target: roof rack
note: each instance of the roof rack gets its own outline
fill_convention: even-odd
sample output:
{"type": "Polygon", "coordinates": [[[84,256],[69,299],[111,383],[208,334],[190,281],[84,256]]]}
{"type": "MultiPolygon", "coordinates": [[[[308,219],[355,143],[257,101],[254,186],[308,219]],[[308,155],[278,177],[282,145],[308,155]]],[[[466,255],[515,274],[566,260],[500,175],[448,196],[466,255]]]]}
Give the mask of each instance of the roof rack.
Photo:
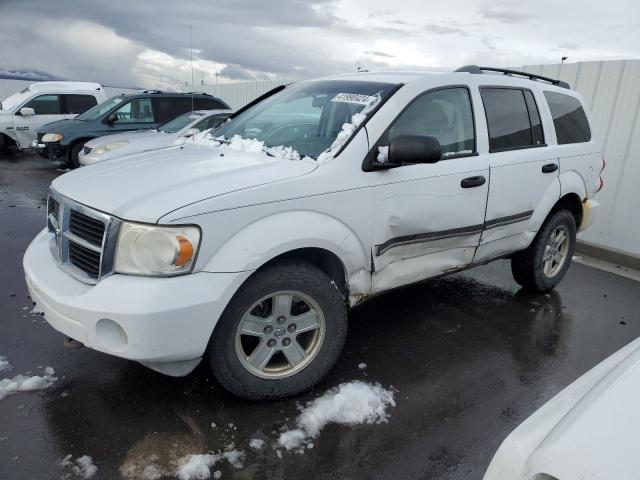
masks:
{"type": "Polygon", "coordinates": [[[163,92],[159,90],[155,90],[151,89],[153,90],[145,90],[141,93],[148,94],[158,94],[163,93],[163,92]]]}
{"type": "Polygon", "coordinates": [[[198,91],[192,91],[190,92],[183,92],[181,93],[188,94],[199,95],[212,96],[212,95],[206,92],[198,91]]]}
{"type": "Polygon", "coordinates": [[[485,71],[502,73],[503,75],[514,76],[512,75],[522,76],[534,81],[542,81],[547,82],[553,85],[568,89],[571,89],[570,85],[564,81],[543,76],[509,69],[505,69],[493,67],[483,67],[475,65],[466,65],[455,70],[455,72],[465,72],[473,74],[483,74],[485,71]]]}

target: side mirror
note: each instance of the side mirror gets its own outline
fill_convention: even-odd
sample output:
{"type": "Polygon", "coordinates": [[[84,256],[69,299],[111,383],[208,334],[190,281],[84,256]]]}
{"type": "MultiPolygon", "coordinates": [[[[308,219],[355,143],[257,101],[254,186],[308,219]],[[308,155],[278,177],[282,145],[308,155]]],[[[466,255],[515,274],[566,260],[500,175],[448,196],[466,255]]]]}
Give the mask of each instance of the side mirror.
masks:
{"type": "Polygon", "coordinates": [[[181,136],[186,138],[191,137],[197,134],[198,133],[200,133],[200,130],[196,128],[191,128],[189,129],[181,136]]]}
{"type": "Polygon", "coordinates": [[[442,156],[440,143],[435,137],[419,135],[399,135],[392,140],[389,146],[388,159],[389,163],[396,165],[401,165],[407,163],[426,163],[431,164],[440,161],[442,156]]]}
{"type": "Polygon", "coordinates": [[[106,119],[106,122],[110,124],[116,122],[117,120],[117,116],[115,113],[111,113],[106,119]]]}
{"type": "Polygon", "coordinates": [[[20,109],[20,115],[25,116],[31,116],[35,115],[35,110],[32,108],[28,107],[24,107],[20,109]]]}

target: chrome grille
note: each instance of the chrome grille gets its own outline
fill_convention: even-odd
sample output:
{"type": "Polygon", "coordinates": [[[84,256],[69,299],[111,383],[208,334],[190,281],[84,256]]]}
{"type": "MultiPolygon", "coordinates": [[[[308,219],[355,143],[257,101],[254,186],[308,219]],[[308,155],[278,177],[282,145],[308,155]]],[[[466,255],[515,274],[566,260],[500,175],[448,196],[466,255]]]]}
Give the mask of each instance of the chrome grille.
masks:
{"type": "Polygon", "coordinates": [[[69,273],[80,280],[89,283],[96,283],[99,279],[112,273],[113,265],[113,256],[120,220],[80,204],[60,195],[52,189],[48,201],[48,224],[50,248],[58,263],[69,273]]]}

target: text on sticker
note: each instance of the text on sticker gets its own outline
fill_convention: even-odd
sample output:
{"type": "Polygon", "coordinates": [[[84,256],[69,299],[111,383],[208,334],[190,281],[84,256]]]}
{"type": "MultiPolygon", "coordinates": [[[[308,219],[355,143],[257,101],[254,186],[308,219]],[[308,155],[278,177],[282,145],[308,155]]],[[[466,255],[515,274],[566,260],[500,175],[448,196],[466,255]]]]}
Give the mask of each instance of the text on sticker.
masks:
{"type": "Polygon", "coordinates": [[[331,101],[334,102],[350,103],[364,105],[368,105],[374,101],[375,101],[377,97],[368,95],[361,94],[345,93],[338,93],[333,97],[331,101]]]}

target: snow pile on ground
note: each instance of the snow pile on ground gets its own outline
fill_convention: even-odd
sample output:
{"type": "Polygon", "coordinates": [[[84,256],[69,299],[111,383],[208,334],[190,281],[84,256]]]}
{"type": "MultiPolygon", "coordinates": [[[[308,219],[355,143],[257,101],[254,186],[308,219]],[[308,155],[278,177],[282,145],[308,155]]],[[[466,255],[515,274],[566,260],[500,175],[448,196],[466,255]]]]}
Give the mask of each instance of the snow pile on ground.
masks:
{"type": "Polygon", "coordinates": [[[51,386],[57,379],[54,375],[55,373],[54,369],[50,367],[46,367],[42,376],[37,376],[39,375],[29,377],[22,375],[18,375],[12,378],[0,379],[0,400],[11,394],[21,391],[31,391],[45,389],[51,386]]]}
{"type": "Polygon", "coordinates": [[[378,384],[374,385],[359,381],[354,381],[342,384],[326,393],[321,397],[311,402],[302,411],[296,420],[297,428],[282,433],[278,440],[279,445],[287,450],[296,449],[311,442],[329,422],[349,425],[364,424],[376,424],[387,422],[388,417],[387,408],[396,405],[392,392],[383,388],[378,384]]]}
{"type": "Polygon", "coordinates": [[[77,476],[84,479],[88,479],[94,476],[98,469],[93,462],[92,458],[90,456],[86,455],[79,457],[74,462],[70,453],[62,460],[61,465],[65,468],[69,469],[77,476]]]}
{"type": "MultiPolygon", "coordinates": [[[[180,480],[204,480],[211,478],[211,469],[221,460],[226,460],[235,468],[242,468],[241,459],[245,453],[232,448],[220,453],[194,454],[182,458],[178,463],[179,464],[176,475],[180,480]]],[[[221,474],[218,470],[214,474],[214,478],[219,478],[221,474]]]]}
{"type": "Polygon", "coordinates": [[[7,371],[11,369],[12,367],[6,357],[2,356],[0,356],[0,372],[7,371]]]}

